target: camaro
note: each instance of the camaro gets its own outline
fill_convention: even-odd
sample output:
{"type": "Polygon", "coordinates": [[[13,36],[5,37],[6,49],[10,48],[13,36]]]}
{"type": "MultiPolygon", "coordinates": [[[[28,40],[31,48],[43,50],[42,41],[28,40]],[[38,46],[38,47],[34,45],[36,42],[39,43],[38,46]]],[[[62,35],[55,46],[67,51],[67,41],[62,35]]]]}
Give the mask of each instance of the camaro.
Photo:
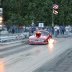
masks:
{"type": "Polygon", "coordinates": [[[48,31],[36,31],[33,35],[29,37],[28,43],[31,44],[48,44],[49,39],[53,38],[52,37],[51,33],[50,35],[48,31]]]}

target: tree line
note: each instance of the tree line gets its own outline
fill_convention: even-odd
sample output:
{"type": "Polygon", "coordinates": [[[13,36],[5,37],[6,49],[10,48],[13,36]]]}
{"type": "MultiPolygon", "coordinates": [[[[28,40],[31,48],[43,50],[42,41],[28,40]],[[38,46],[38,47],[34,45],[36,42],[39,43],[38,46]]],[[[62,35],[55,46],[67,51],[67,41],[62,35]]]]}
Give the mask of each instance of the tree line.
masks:
{"type": "Polygon", "coordinates": [[[30,25],[32,22],[33,20],[35,24],[39,22],[43,22],[47,25],[51,25],[52,23],[52,15],[53,11],[52,13],[53,5],[54,4],[58,4],[59,5],[59,9],[58,10],[57,9],[58,13],[57,15],[54,15],[54,24],[62,25],[66,25],[70,24],[71,26],[72,22],[72,0],[2,0],[2,3],[1,4],[3,8],[3,12],[4,20],[6,23],[6,24],[11,25],[15,24],[16,25],[20,25],[18,24],[23,25],[30,25]]]}

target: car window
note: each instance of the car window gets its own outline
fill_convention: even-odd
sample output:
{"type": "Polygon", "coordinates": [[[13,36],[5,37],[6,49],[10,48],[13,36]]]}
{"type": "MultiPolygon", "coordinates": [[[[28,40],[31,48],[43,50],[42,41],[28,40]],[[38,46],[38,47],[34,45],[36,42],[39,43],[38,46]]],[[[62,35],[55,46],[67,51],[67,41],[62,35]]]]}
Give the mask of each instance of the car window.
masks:
{"type": "MultiPolygon", "coordinates": [[[[41,33],[41,35],[44,35],[46,36],[50,33],[48,31],[40,31],[41,33]]],[[[36,34],[36,30],[33,34],[34,36],[36,34]]]]}

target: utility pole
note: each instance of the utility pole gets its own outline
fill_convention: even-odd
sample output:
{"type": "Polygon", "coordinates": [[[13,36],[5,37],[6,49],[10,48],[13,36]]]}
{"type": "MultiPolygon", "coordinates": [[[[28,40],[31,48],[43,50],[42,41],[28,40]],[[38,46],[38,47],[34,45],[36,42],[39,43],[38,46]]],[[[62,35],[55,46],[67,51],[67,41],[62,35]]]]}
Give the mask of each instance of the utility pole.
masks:
{"type": "Polygon", "coordinates": [[[0,26],[2,24],[3,20],[3,10],[1,2],[2,3],[1,1],[3,0],[0,0],[0,26]]]}
{"type": "Polygon", "coordinates": [[[1,5],[1,0],[0,1],[0,7],[1,5]]]}
{"type": "Polygon", "coordinates": [[[3,9],[1,4],[1,0],[0,1],[0,36],[1,34],[1,33],[3,25],[2,26],[3,20],[3,9]]]}
{"type": "Polygon", "coordinates": [[[57,15],[58,13],[57,9],[60,7],[56,4],[53,4],[52,7],[52,26],[54,26],[54,15],[57,15]]]}
{"type": "Polygon", "coordinates": [[[52,28],[54,25],[54,19],[53,8],[52,11],[52,28]]]}

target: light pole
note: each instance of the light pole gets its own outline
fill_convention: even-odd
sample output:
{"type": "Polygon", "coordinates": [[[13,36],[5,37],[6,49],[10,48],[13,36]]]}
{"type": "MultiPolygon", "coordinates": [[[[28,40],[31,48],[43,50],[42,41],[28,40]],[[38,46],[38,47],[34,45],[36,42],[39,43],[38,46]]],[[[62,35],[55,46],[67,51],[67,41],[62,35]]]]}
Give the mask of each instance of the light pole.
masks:
{"type": "Polygon", "coordinates": [[[3,17],[1,15],[0,17],[0,35],[1,37],[2,26],[3,28],[2,23],[3,17]]]}
{"type": "Polygon", "coordinates": [[[54,25],[54,19],[53,8],[52,11],[52,28],[54,25]]]}
{"type": "Polygon", "coordinates": [[[58,13],[57,9],[60,7],[56,4],[53,4],[52,9],[52,26],[54,26],[54,15],[57,15],[58,13]]]}
{"type": "Polygon", "coordinates": [[[3,8],[1,6],[1,2],[3,1],[0,0],[0,26],[2,24],[3,20],[3,8]]]}
{"type": "Polygon", "coordinates": [[[1,0],[0,1],[0,7],[1,5],[1,0]]]}
{"type": "Polygon", "coordinates": [[[1,25],[3,21],[3,17],[1,15],[0,17],[0,25],[1,25]]]}
{"type": "Polygon", "coordinates": [[[1,35],[2,28],[3,16],[3,8],[1,6],[1,1],[3,0],[0,0],[0,37],[1,35]]]}

